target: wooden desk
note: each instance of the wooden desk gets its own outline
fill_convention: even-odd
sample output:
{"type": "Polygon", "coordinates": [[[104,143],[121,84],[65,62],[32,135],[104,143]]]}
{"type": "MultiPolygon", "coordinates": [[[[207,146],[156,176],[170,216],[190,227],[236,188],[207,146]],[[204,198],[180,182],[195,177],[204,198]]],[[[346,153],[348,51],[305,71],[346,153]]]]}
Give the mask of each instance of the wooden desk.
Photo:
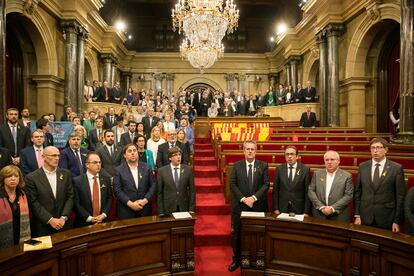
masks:
{"type": "Polygon", "coordinates": [[[326,221],[313,218],[305,218],[305,222],[280,221],[269,214],[264,218],[242,218],[242,275],[374,275],[413,275],[414,267],[414,237],[389,231],[346,223],[326,221]]]}
{"type": "Polygon", "coordinates": [[[320,104],[318,103],[296,103],[294,104],[287,104],[276,106],[267,106],[262,108],[264,113],[265,114],[270,116],[271,117],[277,117],[281,118],[285,121],[296,121],[300,120],[302,113],[307,111],[306,106],[310,105],[312,109],[311,111],[316,113],[316,117],[318,121],[320,118],[320,104]]]}
{"type": "Polygon", "coordinates": [[[177,272],[181,275],[194,275],[194,230],[195,218],[176,220],[170,217],[162,218],[153,216],[142,218],[116,221],[108,223],[69,230],[52,236],[53,248],[47,250],[28,252],[23,252],[23,245],[17,246],[0,251],[0,275],[108,275],[170,275],[177,272]]]}

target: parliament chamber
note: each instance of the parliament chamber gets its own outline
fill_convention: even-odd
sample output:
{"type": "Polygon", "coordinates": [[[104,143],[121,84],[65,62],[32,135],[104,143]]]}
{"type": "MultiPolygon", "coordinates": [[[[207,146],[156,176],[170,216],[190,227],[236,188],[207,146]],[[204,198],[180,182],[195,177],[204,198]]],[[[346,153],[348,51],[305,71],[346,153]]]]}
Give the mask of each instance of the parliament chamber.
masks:
{"type": "MultiPolygon", "coordinates": [[[[73,207],[68,214],[59,214],[56,219],[91,224],[63,231],[58,223],[51,235],[53,248],[24,253],[22,240],[14,237],[15,246],[3,248],[0,240],[0,275],[199,275],[203,276],[234,275],[391,275],[402,276],[414,274],[414,39],[414,0],[408,0],[108,0],[0,0],[0,114],[0,169],[12,163],[22,171],[26,186],[19,184],[28,196],[29,212],[23,212],[33,221],[38,216],[32,187],[42,181],[28,177],[31,167],[40,172],[45,161],[33,152],[28,160],[21,152],[36,149],[35,129],[43,129],[46,142],[38,143],[41,150],[54,145],[60,150],[49,156],[63,159],[63,153],[73,155],[72,161],[59,162],[58,168],[70,170],[73,177],[86,176],[80,189],[73,191],[73,207]],[[325,154],[335,152],[339,167],[352,181],[352,199],[347,205],[350,220],[346,222],[312,217],[312,211],[322,213],[325,206],[311,205],[303,221],[279,220],[275,200],[282,169],[288,182],[305,171],[297,167],[300,163],[309,169],[305,190],[300,193],[308,200],[308,188],[314,175],[329,170],[325,154]],[[193,181],[183,193],[195,193],[192,203],[191,218],[181,219],[158,213],[157,204],[165,198],[158,193],[159,169],[171,161],[168,151],[177,141],[183,144],[181,157],[186,150],[193,181]],[[384,198],[399,189],[398,203],[382,201],[374,206],[397,208],[400,217],[386,229],[380,229],[374,218],[372,226],[361,225],[360,203],[362,176],[369,176],[375,185],[391,175],[400,183],[385,193],[384,198]],[[136,199],[140,209],[145,198],[148,212],[141,218],[120,219],[120,207],[131,208],[118,180],[127,174],[138,194],[142,173],[119,169],[126,161],[124,145],[136,146],[139,163],[148,163],[148,171],[153,185],[143,199],[136,199]],[[92,186],[87,158],[95,153],[101,159],[93,161],[108,172],[109,211],[95,217],[93,209],[103,208],[103,201],[96,205],[104,191],[92,186]],[[376,158],[378,152],[382,152],[383,169],[361,172],[362,167],[376,158]],[[70,136],[75,132],[80,138],[80,157],[69,144],[70,136]],[[157,165],[158,147],[166,143],[163,155],[167,163],[157,165]],[[239,210],[256,211],[265,217],[240,216],[239,210]],[[295,168],[287,172],[289,155],[297,159],[295,168]],[[253,188],[261,187],[255,181],[264,176],[262,188],[254,194],[253,188]],[[81,204],[91,207],[91,214],[84,215],[81,204]],[[254,156],[252,164],[246,146],[250,143],[254,156]],[[169,138],[181,130],[182,140],[169,138]],[[16,120],[10,120],[9,110],[17,113],[16,120]],[[395,178],[390,163],[400,170],[395,178]],[[86,186],[84,203],[79,195],[86,186]],[[104,140],[107,130],[114,137],[104,140]],[[139,151],[138,138],[145,140],[139,151]],[[242,193],[238,187],[249,186],[242,193]]],[[[23,211],[5,186],[5,177],[0,174],[0,239],[5,229],[10,230],[10,216],[23,211]]],[[[180,178],[172,172],[168,176],[177,197],[180,178]]],[[[181,211],[179,202],[174,202],[176,211],[181,211]]],[[[56,189],[51,183],[52,196],[56,189]]]]}

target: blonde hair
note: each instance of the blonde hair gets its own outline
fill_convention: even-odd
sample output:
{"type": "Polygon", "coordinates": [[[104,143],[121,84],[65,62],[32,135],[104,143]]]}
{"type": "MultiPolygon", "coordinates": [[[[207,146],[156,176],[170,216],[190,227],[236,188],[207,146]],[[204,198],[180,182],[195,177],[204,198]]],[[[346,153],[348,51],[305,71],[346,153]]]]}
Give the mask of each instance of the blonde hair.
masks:
{"type": "Polygon", "coordinates": [[[160,136],[159,138],[161,138],[162,133],[161,132],[160,128],[157,126],[156,126],[152,128],[150,137],[151,137],[152,140],[154,140],[154,134],[155,130],[159,130],[160,136]]]}
{"type": "Polygon", "coordinates": [[[7,166],[6,166],[0,170],[0,186],[4,186],[4,180],[9,177],[14,176],[18,176],[19,178],[18,188],[23,189],[24,187],[24,179],[21,171],[17,166],[13,165],[9,165],[7,166]]]}
{"type": "Polygon", "coordinates": [[[185,132],[183,128],[179,128],[181,129],[178,129],[177,134],[177,140],[182,143],[184,143],[184,144],[188,142],[186,133],[185,132]],[[182,141],[178,140],[178,136],[179,132],[183,132],[184,134],[184,139],[182,141]]]}

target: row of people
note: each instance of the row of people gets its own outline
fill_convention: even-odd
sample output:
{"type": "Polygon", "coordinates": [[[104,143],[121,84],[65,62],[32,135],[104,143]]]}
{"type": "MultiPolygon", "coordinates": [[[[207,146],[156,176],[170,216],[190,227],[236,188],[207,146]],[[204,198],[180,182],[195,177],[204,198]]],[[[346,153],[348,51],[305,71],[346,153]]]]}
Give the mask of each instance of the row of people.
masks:
{"type": "Polygon", "coordinates": [[[194,175],[191,167],[182,163],[182,156],[181,149],[177,147],[169,148],[168,153],[169,163],[159,169],[156,179],[150,166],[140,160],[138,147],[134,144],[128,144],[122,150],[122,154],[125,161],[115,168],[113,178],[102,172],[102,160],[99,153],[90,152],[77,164],[81,169],[83,161],[86,167],[86,172],[74,177],[71,172],[59,166],[62,155],[56,147],[50,146],[45,148],[42,155],[43,165],[39,168],[25,177],[17,166],[9,165],[0,170],[0,232],[2,236],[0,240],[0,249],[18,244],[32,237],[48,235],[72,228],[73,226],[70,216],[73,210],[75,214],[74,226],[82,226],[91,225],[107,221],[112,208],[113,196],[117,197],[117,219],[133,218],[152,215],[152,202],[156,194],[157,214],[161,216],[184,211],[195,212],[195,198],[194,175]],[[29,222],[29,209],[32,215],[29,222]]]}
{"type": "MultiPolygon", "coordinates": [[[[404,202],[406,191],[403,166],[390,160],[386,156],[388,149],[388,142],[381,138],[374,138],[370,143],[372,159],[359,165],[357,180],[354,184],[350,173],[340,168],[340,155],[334,151],[329,151],[324,154],[325,169],[316,170],[311,178],[310,168],[299,161],[299,152],[295,146],[287,146],[285,152],[285,163],[276,168],[272,198],[272,211],[277,215],[281,213],[291,213],[302,214],[328,220],[349,222],[400,232],[404,219],[404,202]],[[354,201],[354,218],[351,217],[351,211],[349,205],[354,201]]],[[[246,141],[243,146],[245,159],[234,164],[230,177],[230,185],[232,193],[232,241],[234,257],[228,269],[233,272],[240,264],[241,253],[240,244],[240,216],[242,211],[267,212],[267,193],[269,186],[268,165],[264,162],[255,159],[256,145],[255,141],[246,141]]],[[[414,234],[414,187],[407,197],[405,203],[405,214],[408,224],[405,229],[407,233],[414,234]]]]}

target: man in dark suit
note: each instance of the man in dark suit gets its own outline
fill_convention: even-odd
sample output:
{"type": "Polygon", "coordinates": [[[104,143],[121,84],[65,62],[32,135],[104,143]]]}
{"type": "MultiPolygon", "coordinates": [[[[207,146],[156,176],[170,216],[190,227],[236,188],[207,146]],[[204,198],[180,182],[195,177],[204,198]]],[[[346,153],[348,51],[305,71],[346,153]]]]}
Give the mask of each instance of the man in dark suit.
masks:
{"type": "Polygon", "coordinates": [[[49,121],[43,117],[36,122],[36,128],[42,131],[44,135],[44,140],[43,147],[52,146],[54,145],[54,142],[52,134],[49,131],[49,121]]]}
{"type": "Polygon", "coordinates": [[[115,168],[120,165],[122,158],[122,149],[120,146],[116,146],[114,143],[115,138],[113,130],[106,130],[104,133],[104,137],[105,143],[103,146],[98,148],[96,152],[99,154],[102,165],[102,170],[109,174],[111,176],[115,176],[115,168]]]}
{"type": "Polygon", "coordinates": [[[255,160],[255,156],[257,147],[255,141],[248,140],[244,142],[243,148],[245,159],[235,163],[232,170],[230,178],[230,186],[232,193],[232,243],[234,256],[232,262],[228,268],[231,272],[235,270],[240,266],[241,252],[241,248],[240,216],[242,211],[267,212],[267,192],[269,187],[268,166],[267,164],[259,160],[255,160]]]}
{"type": "Polygon", "coordinates": [[[304,101],[303,97],[304,93],[304,89],[302,87],[301,83],[298,83],[296,88],[292,94],[292,103],[300,103],[304,101]]]}
{"type": "Polygon", "coordinates": [[[307,81],[307,86],[303,91],[303,98],[305,102],[315,102],[316,91],[315,87],[312,87],[312,85],[311,81],[307,81]]]}
{"type": "Polygon", "coordinates": [[[247,115],[248,109],[248,104],[247,106],[248,101],[245,98],[245,96],[241,96],[240,99],[241,100],[237,102],[237,106],[238,114],[243,116],[247,115]]]}
{"type": "Polygon", "coordinates": [[[97,94],[98,94],[97,99],[98,102],[110,102],[110,101],[112,98],[111,90],[108,86],[108,82],[106,80],[103,82],[103,86],[99,88],[97,94]]]}
{"type": "Polygon", "coordinates": [[[20,151],[24,148],[30,145],[30,131],[28,128],[19,126],[17,123],[18,117],[18,110],[15,108],[9,108],[6,113],[7,122],[0,126],[0,147],[7,148],[10,152],[12,156],[12,163],[17,166],[19,165],[20,161],[20,151]]]}
{"type": "Polygon", "coordinates": [[[191,167],[185,164],[181,164],[181,160],[182,156],[181,149],[177,147],[173,147],[168,150],[168,153],[170,164],[163,167],[158,170],[157,181],[157,203],[158,215],[170,215],[174,212],[181,212],[186,211],[195,212],[195,204],[196,198],[194,182],[194,175],[191,167]]]}
{"type": "Polygon", "coordinates": [[[181,142],[177,141],[177,135],[175,131],[170,131],[168,134],[167,142],[163,143],[164,144],[159,145],[157,155],[156,164],[158,168],[160,168],[169,164],[170,163],[169,156],[169,148],[175,147],[179,147],[181,150],[182,155],[181,159],[181,163],[184,164],[188,165],[189,159],[189,154],[188,150],[181,142]]]}
{"type": "Polygon", "coordinates": [[[276,214],[293,212],[297,214],[304,214],[308,215],[311,214],[311,204],[308,195],[308,187],[311,179],[310,174],[310,168],[298,161],[299,154],[297,148],[294,146],[288,146],[285,150],[285,157],[286,163],[283,164],[277,167],[275,174],[273,190],[273,209],[276,214]]]}
{"type": "Polygon", "coordinates": [[[102,136],[104,132],[103,123],[103,119],[102,117],[98,117],[97,119],[96,117],[96,128],[90,130],[89,135],[90,146],[92,150],[96,150],[100,144],[100,136],[102,136]]]}
{"type": "Polygon", "coordinates": [[[401,165],[386,158],[386,154],[388,150],[388,144],[386,140],[382,138],[374,138],[370,144],[372,160],[367,161],[360,164],[356,183],[355,202],[355,224],[362,224],[390,230],[394,232],[400,232],[400,225],[404,222],[403,213],[403,204],[406,191],[403,168],[401,165]]]}
{"type": "Polygon", "coordinates": [[[72,112],[72,107],[70,106],[66,106],[65,108],[65,112],[61,117],[60,121],[70,121],[70,118],[73,111],[72,112]]]}
{"type": "Polygon", "coordinates": [[[10,152],[7,148],[1,147],[0,148],[0,170],[6,166],[12,164],[12,158],[10,152]]]}
{"type": "Polygon", "coordinates": [[[124,147],[123,151],[123,155],[126,161],[116,168],[113,183],[115,192],[117,199],[117,217],[120,219],[133,218],[145,216],[150,216],[152,212],[151,207],[151,203],[156,187],[155,179],[150,166],[143,162],[138,162],[138,153],[137,146],[133,144],[129,144],[124,147]]]}
{"type": "Polygon", "coordinates": [[[150,138],[152,129],[155,127],[160,119],[159,118],[155,116],[155,113],[153,109],[151,107],[147,112],[147,116],[146,116],[142,118],[142,122],[144,125],[145,136],[150,138]]]}
{"type": "Polygon", "coordinates": [[[129,121],[128,124],[128,131],[122,134],[121,133],[120,144],[122,146],[127,145],[133,143],[134,139],[137,135],[136,129],[137,123],[134,121],[129,121]]]}
{"type": "Polygon", "coordinates": [[[40,130],[36,130],[32,132],[32,136],[31,141],[32,139],[33,146],[29,146],[23,149],[20,154],[20,168],[23,174],[26,175],[42,167],[44,163],[43,157],[43,153],[44,133],[40,130]]]}
{"type": "Polygon", "coordinates": [[[247,115],[248,115],[252,116],[256,114],[257,108],[256,101],[253,95],[250,95],[248,100],[247,101],[247,115]]]}
{"type": "Polygon", "coordinates": [[[30,129],[31,120],[30,119],[30,112],[28,108],[23,108],[20,114],[21,114],[21,118],[19,119],[18,119],[17,123],[22,127],[26,127],[30,129]]]}
{"type": "Polygon", "coordinates": [[[353,190],[352,175],[349,173],[339,168],[340,158],[338,153],[334,151],[327,151],[324,155],[325,169],[322,169],[315,171],[309,187],[308,194],[309,198],[313,205],[312,212],[312,216],[322,219],[350,222],[349,204],[353,198],[353,190]]]}
{"type": "Polygon", "coordinates": [[[117,115],[115,114],[115,110],[113,106],[109,107],[108,112],[105,117],[104,120],[104,129],[112,129],[117,123],[116,118],[117,120],[117,115]]]}
{"type": "Polygon", "coordinates": [[[72,177],[70,172],[64,169],[58,168],[59,155],[59,150],[55,147],[50,146],[44,149],[43,155],[44,159],[44,166],[41,168],[27,175],[25,179],[26,185],[26,190],[30,207],[32,213],[31,226],[31,233],[33,237],[48,235],[71,228],[71,223],[68,219],[72,209],[74,196],[72,182],[72,177]]]}
{"type": "Polygon", "coordinates": [[[309,105],[307,105],[307,111],[302,113],[300,120],[300,128],[306,127],[310,127],[315,128],[316,126],[316,116],[315,112],[311,112],[311,106],[309,105]]]}
{"type": "Polygon", "coordinates": [[[101,168],[101,161],[98,154],[92,152],[87,155],[86,164],[87,172],[78,176],[73,179],[73,183],[75,195],[74,206],[76,214],[75,226],[85,226],[104,222],[110,212],[112,204],[112,193],[110,177],[100,174],[101,168]]]}
{"type": "Polygon", "coordinates": [[[121,103],[121,100],[124,96],[125,92],[121,89],[119,81],[116,81],[112,89],[111,88],[112,98],[112,102],[119,104],[121,103]]]}
{"type": "Polygon", "coordinates": [[[83,173],[84,173],[86,169],[85,164],[86,160],[86,156],[89,151],[86,149],[80,147],[81,141],[81,137],[76,132],[72,132],[69,136],[69,141],[68,139],[69,146],[62,150],[59,162],[59,167],[69,170],[72,174],[73,177],[78,176],[83,173]]]}

